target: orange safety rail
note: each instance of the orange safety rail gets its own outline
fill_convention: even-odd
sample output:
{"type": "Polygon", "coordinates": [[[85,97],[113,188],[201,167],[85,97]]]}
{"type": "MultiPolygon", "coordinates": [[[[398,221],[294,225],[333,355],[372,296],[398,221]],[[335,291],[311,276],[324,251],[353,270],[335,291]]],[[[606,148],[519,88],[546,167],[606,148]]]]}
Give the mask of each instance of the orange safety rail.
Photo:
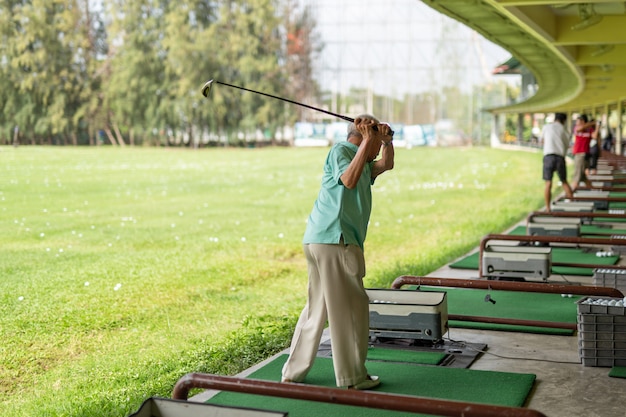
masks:
{"type": "MultiPolygon", "coordinates": [[[[620,192],[626,192],[626,186],[597,186],[587,187],[582,185],[576,188],[577,191],[599,191],[620,192]]],[[[626,184],[626,179],[602,180],[597,180],[591,179],[590,182],[609,182],[617,184],[626,184]]]]}
{"type": "Polygon", "coordinates": [[[283,383],[261,380],[222,376],[198,373],[191,373],[182,377],[176,384],[173,391],[172,398],[180,400],[186,400],[191,389],[197,388],[219,390],[320,402],[426,414],[436,416],[459,417],[547,417],[542,413],[531,409],[515,407],[510,407],[464,402],[394,394],[324,387],[294,383],[283,383]]]}
{"type": "Polygon", "coordinates": [[[495,290],[533,292],[595,296],[603,296],[621,298],[625,296],[619,289],[608,287],[556,284],[554,283],[536,283],[528,282],[480,280],[445,278],[410,276],[405,275],[395,279],[391,287],[394,289],[399,289],[406,285],[423,285],[445,287],[453,287],[495,290]]]}
{"type": "Polygon", "coordinates": [[[527,218],[527,224],[532,222],[536,217],[549,217],[572,218],[588,218],[592,219],[596,218],[619,219],[625,219],[626,215],[622,214],[605,213],[591,212],[576,212],[554,211],[550,212],[542,211],[536,211],[529,214],[527,218]]]}
{"type": "MultiPolygon", "coordinates": [[[[596,212],[556,212],[536,211],[529,214],[527,218],[527,235],[529,232],[530,224],[535,218],[540,217],[574,218],[585,219],[603,218],[604,219],[625,219],[626,215],[620,214],[608,213],[604,214],[596,212]]],[[[620,236],[619,234],[611,233],[612,228],[606,228],[606,233],[592,233],[596,235],[603,235],[620,236]]],[[[623,238],[626,239],[626,235],[622,233],[623,238]]]]}
{"type": "MultiPolygon", "coordinates": [[[[399,276],[392,284],[392,289],[399,289],[406,285],[425,285],[432,286],[511,291],[565,294],[614,297],[623,297],[622,292],[614,288],[590,286],[570,285],[505,281],[476,280],[444,278],[409,276],[399,276]]],[[[577,330],[577,323],[554,322],[506,318],[499,318],[483,316],[474,316],[449,314],[447,319],[462,321],[512,325],[577,330]]]]}
{"type": "Polygon", "coordinates": [[[575,196],[570,197],[562,197],[559,199],[560,201],[566,199],[570,201],[588,201],[593,202],[597,201],[612,202],[626,202],[626,197],[617,197],[585,196],[575,196]]]}

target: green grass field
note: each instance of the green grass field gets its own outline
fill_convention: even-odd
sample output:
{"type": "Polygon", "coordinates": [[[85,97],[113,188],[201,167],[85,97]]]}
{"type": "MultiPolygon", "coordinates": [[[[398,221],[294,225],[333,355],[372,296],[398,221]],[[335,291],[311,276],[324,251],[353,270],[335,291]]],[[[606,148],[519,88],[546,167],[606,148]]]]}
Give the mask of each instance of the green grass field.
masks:
{"type": "MultiPolygon", "coordinates": [[[[306,295],[306,266],[300,243],[308,214],[318,191],[326,149],[276,148],[250,149],[133,149],[50,147],[0,147],[0,394],[0,416],[125,416],[137,410],[142,401],[152,396],[170,396],[174,383],[184,374],[191,371],[235,373],[285,345],[306,295]]],[[[423,275],[473,249],[484,234],[502,231],[542,205],[541,154],[480,148],[416,148],[397,150],[395,169],[378,178],[374,189],[374,206],[365,251],[368,268],[366,287],[388,287],[399,274],[423,275]]]]}

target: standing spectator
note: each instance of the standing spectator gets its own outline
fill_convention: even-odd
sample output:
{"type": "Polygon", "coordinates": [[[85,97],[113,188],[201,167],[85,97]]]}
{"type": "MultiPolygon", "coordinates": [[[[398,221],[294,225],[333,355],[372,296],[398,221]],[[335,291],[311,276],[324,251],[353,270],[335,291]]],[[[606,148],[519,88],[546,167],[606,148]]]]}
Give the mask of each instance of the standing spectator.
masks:
{"type": "Polygon", "coordinates": [[[598,143],[598,138],[601,126],[601,122],[597,121],[596,125],[593,130],[591,138],[589,151],[587,154],[587,168],[586,175],[595,175],[597,172],[597,164],[600,153],[600,147],[598,143]]]}
{"type": "Polygon", "coordinates": [[[302,382],[312,366],[316,356],[323,330],[328,319],[331,337],[332,358],[337,385],[360,390],[375,388],[380,382],[379,377],[369,375],[365,366],[369,339],[369,299],[362,282],[365,275],[365,263],[363,249],[372,206],[371,187],[378,175],[394,167],[393,133],[388,125],[379,123],[372,115],[360,115],[349,125],[347,141],[336,143],[329,152],[324,167],[321,187],[308,221],[303,241],[308,267],[308,298],[297,323],[292,340],[289,357],[282,370],[281,382],[302,382]],[[382,147],[382,157],[376,159],[382,147]]]}
{"type": "Polygon", "coordinates": [[[567,197],[572,198],[572,190],[567,180],[567,175],[565,158],[569,145],[569,135],[566,131],[564,126],[567,119],[567,115],[563,113],[556,113],[554,122],[549,124],[545,125],[541,133],[540,141],[543,145],[543,178],[545,182],[544,195],[547,212],[551,212],[551,202],[552,180],[554,173],[556,172],[562,185],[567,197]]]}
{"type": "Polygon", "coordinates": [[[602,145],[602,149],[608,152],[612,152],[613,150],[613,135],[610,127],[607,127],[606,131],[606,135],[603,139],[602,145]]]}
{"type": "Polygon", "coordinates": [[[588,188],[591,188],[591,183],[588,179],[585,173],[587,166],[587,155],[589,151],[594,125],[595,127],[595,122],[589,122],[587,116],[583,114],[578,117],[574,129],[575,138],[572,150],[574,157],[574,172],[572,180],[572,188],[575,192],[581,181],[585,183],[588,188]]]}

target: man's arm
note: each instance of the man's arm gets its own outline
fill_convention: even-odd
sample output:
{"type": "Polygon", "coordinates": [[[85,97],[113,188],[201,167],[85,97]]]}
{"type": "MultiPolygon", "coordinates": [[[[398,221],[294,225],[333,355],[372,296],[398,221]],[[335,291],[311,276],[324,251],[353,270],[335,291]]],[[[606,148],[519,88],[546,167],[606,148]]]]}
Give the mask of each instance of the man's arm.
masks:
{"type": "Polygon", "coordinates": [[[355,120],[355,125],[361,134],[363,139],[359,146],[356,154],[350,163],[348,167],[341,176],[340,179],[343,185],[350,189],[354,189],[357,185],[359,179],[367,162],[373,146],[380,147],[380,139],[372,127],[376,125],[372,120],[361,121],[360,119],[355,120]]]}
{"type": "Polygon", "coordinates": [[[590,121],[590,122],[578,124],[578,122],[575,126],[574,131],[577,133],[581,132],[595,125],[595,121],[590,121]]]}
{"type": "Polygon", "coordinates": [[[570,137],[571,135],[565,130],[563,130],[563,135],[562,133],[561,139],[564,145],[565,153],[566,155],[571,143],[570,137]]]}
{"type": "Polygon", "coordinates": [[[393,143],[393,134],[391,128],[388,124],[380,124],[378,128],[379,138],[382,142],[382,154],[381,158],[375,161],[372,166],[371,178],[374,179],[385,171],[393,169],[394,165],[394,161],[395,151],[393,143]]]}
{"type": "Polygon", "coordinates": [[[373,180],[379,175],[386,171],[393,169],[394,165],[394,160],[395,152],[393,142],[392,140],[386,138],[383,142],[382,150],[382,154],[381,158],[373,163],[371,176],[373,180]]]}
{"type": "Polygon", "coordinates": [[[601,122],[599,121],[595,123],[593,127],[592,136],[591,134],[592,139],[596,139],[597,140],[598,138],[601,126],[601,122]]]}

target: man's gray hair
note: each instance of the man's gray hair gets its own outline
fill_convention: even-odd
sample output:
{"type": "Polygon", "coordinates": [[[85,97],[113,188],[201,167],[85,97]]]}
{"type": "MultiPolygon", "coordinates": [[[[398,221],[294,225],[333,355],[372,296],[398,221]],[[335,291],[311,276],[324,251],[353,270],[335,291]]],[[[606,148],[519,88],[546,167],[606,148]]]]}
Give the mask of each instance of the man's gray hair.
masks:
{"type": "MultiPolygon", "coordinates": [[[[347,131],[347,138],[349,138],[352,136],[360,136],[360,134],[355,125],[354,122],[348,124],[347,131]]],[[[370,114],[361,114],[354,119],[358,119],[356,118],[367,119],[375,121],[376,123],[380,123],[378,119],[372,115],[370,114]]]]}

